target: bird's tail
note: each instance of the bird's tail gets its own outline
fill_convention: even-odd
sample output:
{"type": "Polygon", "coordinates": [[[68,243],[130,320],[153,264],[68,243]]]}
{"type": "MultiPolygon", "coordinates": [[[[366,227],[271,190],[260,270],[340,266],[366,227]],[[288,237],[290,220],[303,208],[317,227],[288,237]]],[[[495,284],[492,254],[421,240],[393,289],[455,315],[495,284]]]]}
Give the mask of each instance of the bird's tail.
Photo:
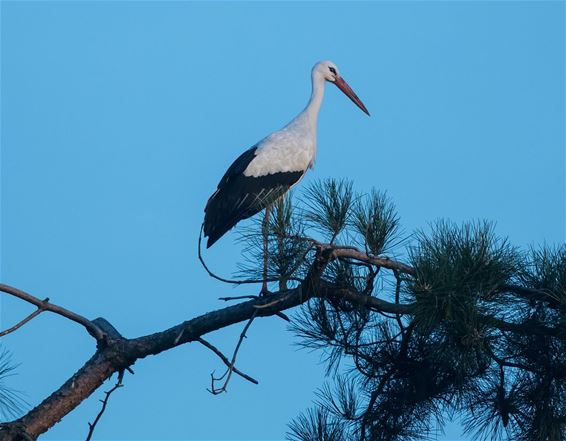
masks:
{"type": "Polygon", "coordinates": [[[205,237],[208,237],[206,247],[208,249],[222,237],[228,231],[235,226],[235,222],[232,222],[215,227],[210,229],[205,233],[205,237]]]}
{"type": "Polygon", "coordinates": [[[207,238],[206,248],[210,248],[215,243],[225,234],[236,225],[236,224],[241,218],[236,217],[227,207],[220,204],[219,199],[214,198],[219,194],[218,191],[209,199],[205,209],[205,216],[203,226],[204,237],[207,238]]]}

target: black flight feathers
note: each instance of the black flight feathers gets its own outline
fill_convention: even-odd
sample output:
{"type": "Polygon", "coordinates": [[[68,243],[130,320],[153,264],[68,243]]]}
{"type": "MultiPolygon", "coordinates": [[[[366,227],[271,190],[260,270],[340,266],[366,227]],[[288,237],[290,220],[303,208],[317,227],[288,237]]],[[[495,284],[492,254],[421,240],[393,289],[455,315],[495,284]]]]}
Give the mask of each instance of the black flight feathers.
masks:
{"type": "Polygon", "coordinates": [[[205,208],[204,235],[208,237],[207,248],[211,246],[241,220],[249,218],[271,204],[289,190],[303,175],[304,171],[275,173],[257,177],[245,176],[243,172],[255,157],[257,147],[255,146],[241,154],[228,169],[220,181],[216,191],[209,199],[205,208]]]}

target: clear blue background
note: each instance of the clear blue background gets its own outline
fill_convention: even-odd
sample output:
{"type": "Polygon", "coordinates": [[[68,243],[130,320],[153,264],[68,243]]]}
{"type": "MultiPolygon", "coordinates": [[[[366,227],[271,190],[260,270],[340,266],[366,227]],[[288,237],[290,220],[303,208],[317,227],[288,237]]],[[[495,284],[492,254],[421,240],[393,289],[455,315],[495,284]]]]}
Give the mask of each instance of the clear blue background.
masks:
{"type": "MultiPolygon", "coordinates": [[[[2,280],[90,317],[105,316],[127,337],[153,332],[222,306],[216,297],[256,292],[256,288],[234,289],[209,278],[196,261],[196,241],[206,201],[226,167],[244,149],[291,119],[305,104],[310,93],[310,68],[319,59],[333,59],[373,114],[369,119],[332,86],[328,88],[319,121],[319,153],[316,168],[301,185],[322,177],[349,177],[364,192],[372,186],[388,191],[398,208],[407,233],[437,218],[461,220],[483,218],[497,222],[497,231],[519,246],[565,241],[564,68],[564,2],[315,2],[307,3],[1,2],[2,280]]],[[[190,344],[138,363],[114,397],[96,432],[96,439],[282,439],[288,422],[311,404],[314,390],[325,382],[318,354],[297,350],[283,320],[273,317],[255,322],[239,356],[240,367],[261,381],[258,387],[234,377],[227,395],[212,397],[207,391],[210,371],[223,369],[217,357],[197,344],[190,344]]],[[[21,365],[9,384],[25,392],[31,406],[47,396],[85,362],[94,350],[93,340],[78,326],[53,315],[45,314],[2,341],[21,365]]],[[[97,411],[104,387],[53,429],[46,439],[82,439],[97,411]]],[[[241,255],[231,233],[206,254],[212,268],[229,276],[241,255]]],[[[8,327],[32,309],[27,305],[2,296],[2,327],[8,327]]],[[[242,326],[234,326],[207,337],[227,353],[233,348],[242,326]]],[[[460,439],[460,428],[454,423],[440,439],[460,439]]]]}

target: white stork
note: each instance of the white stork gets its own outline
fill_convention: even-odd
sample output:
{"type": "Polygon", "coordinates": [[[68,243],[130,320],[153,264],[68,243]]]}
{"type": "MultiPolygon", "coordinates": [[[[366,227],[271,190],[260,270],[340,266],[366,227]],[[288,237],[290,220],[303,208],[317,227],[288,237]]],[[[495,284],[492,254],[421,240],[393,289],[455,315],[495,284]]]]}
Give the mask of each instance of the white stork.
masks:
{"type": "MultiPolygon", "coordinates": [[[[248,218],[268,207],[302,179],[308,168],[313,168],[316,154],[317,117],[322,102],[326,80],[333,83],[369,116],[368,110],[340,74],[336,65],[330,61],[321,61],[314,65],[311,73],[312,93],[306,108],[282,129],[272,133],[239,156],[228,169],[220,181],[215,192],[210,197],[205,207],[204,234],[208,238],[207,249],[211,246],[240,221],[248,218]]],[[[266,209],[266,218],[270,215],[266,209]]],[[[264,291],[266,290],[264,279],[264,291]]]]}

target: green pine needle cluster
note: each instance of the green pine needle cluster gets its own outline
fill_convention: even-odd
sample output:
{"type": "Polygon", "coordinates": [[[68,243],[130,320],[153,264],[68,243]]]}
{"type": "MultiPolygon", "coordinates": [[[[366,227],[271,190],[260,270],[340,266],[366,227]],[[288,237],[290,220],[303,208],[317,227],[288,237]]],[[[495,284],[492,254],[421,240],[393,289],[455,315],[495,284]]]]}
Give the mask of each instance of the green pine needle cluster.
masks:
{"type": "Polygon", "coordinates": [[[303,215],[309,225],[320,232],[327,238],[329,242],[333,243],[338,236],[346,227],[350,219],[351,208],[354,200],[353,186],[351,182],[345,181],[338,181],[334,179],[330,179],[326,181],[318,181],[306,189],[304,198],[305,206],[303,215]]]}
{"type": "Polygon", "coordinates": [[[421,231],[416,234],[416,244],[409,249],[409,260],[417,273],[407,287],[415,302],[415,319],[418,325],[429,330],[441,323],[449,322],[462,323],[471,320],[479,312],[489,308],[492,302],[505,302],[505,297],[501,292],[501,287],[511,282],[522,263],[520,254],[505,240],[497,238],[492,224],[485,222],[465,223],[461,227],[445,221],[440,221],[432,225],[429,235],[421,231]]]}
{"type": "Polygon", "coordinates": [[[26,405],[25,401],[22,397],[20,393],[9,387],[6,383],[8,378],[12,376],[16,367],[12,361],[11,354],[6,350],[0,350],[0,415],[3,421],[9,420],[18,416],[26,405]]]}
{"type": "Polygon", "coordinates": [[[371,254],[378,255],[387,251],[389,246],[394,242],[400,229],[399,223],[399,219],[394,206],[385,193],[374,190],[369,194],[357,199],[355,207],[352,214],[352,224],[363,240],[362,242],[371,254]]]}
{"type": "Polygon", "coordinates": [[[551,247],[543,246],[543,247],[531,249],[526,262],[520,275],[522,282],[527,287],[535,289],[543,293],[540,299],[548,303],[549,306],[558,310],[562,313],[566,313],[566,247],[551,247]]]}

